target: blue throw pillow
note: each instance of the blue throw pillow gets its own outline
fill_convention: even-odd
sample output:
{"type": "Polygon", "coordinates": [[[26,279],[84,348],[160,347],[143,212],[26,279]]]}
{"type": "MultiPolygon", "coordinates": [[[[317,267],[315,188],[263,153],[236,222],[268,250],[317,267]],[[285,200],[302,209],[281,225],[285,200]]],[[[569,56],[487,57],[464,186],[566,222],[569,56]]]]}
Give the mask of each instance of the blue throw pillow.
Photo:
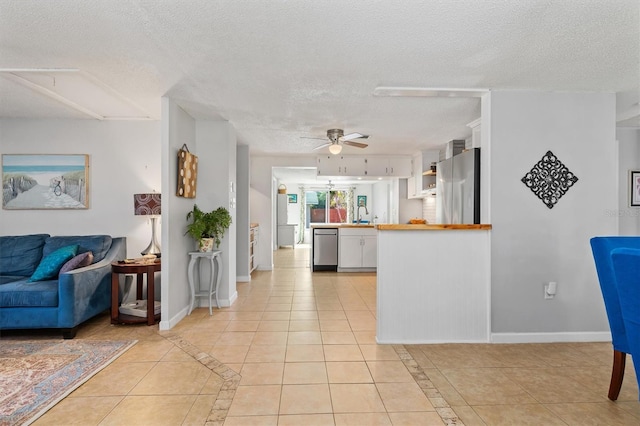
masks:
{"type": "Polygon", "coordinates": [[[76,256],[79,245],[72,245],[64,247],[58,249],[43,258],[33,274],[27,282],[32,282],[48,280],[56,278],[60,270],[64,264],[75,256],[76,256]]]}

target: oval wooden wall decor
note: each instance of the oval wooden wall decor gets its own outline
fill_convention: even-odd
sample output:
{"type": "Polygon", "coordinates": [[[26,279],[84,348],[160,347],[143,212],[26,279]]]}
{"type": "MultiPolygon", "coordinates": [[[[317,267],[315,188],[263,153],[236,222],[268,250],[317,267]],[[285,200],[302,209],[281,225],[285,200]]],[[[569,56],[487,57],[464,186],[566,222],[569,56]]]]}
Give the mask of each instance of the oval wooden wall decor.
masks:
{"type": "Polygon", "coordinates": [[[185,143],[182,148],[178,152],[178,169],[177,188],[176,195],[180,197],[191,198],[195,198],[196,196],[197,175],[198,157],[190,153],[185,143]]]}

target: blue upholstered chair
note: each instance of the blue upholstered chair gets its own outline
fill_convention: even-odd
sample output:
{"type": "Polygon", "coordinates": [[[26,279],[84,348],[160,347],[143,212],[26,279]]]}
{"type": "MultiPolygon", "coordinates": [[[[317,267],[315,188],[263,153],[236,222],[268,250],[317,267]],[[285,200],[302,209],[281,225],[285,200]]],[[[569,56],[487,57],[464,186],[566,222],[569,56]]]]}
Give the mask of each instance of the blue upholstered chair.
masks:
{"type": "MultiPolygon", "coordinates": [[[[612,373],[608,396],[612,400],[616,400],[620,391],[623,379],[627,353],[632,353],[627,337],[627,332],[622,315],[618,290],[611,255],[612,250],[619,248],[631,248],[640,249],[640,237],[630,237],[614,236],[612,237],[595,237],[590,240],[594,259],[611,331],[614,354],[612,373]]],[[[637,363],[640,364],[640,358],[637,363]]]]}
{"type": "Polygon", "coordinates": [[[619,294],[621,311],[627,337],[630,352],[634,360],[634,365],[640,389],[640,249],[636,248],[619,248],[613,250],[611,253],[612,262],[619,294]]]}

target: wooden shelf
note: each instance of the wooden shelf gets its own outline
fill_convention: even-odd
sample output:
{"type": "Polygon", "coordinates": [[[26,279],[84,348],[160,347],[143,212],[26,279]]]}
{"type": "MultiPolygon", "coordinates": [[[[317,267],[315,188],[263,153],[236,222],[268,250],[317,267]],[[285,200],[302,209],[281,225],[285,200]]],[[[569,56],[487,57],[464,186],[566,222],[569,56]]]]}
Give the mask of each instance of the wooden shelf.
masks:
{"type": "Polygon", "coordinates": [[[423,172],[423,176],[436,176],[437,172],[430,170],[426,170],[428,171],[423,172]]]}

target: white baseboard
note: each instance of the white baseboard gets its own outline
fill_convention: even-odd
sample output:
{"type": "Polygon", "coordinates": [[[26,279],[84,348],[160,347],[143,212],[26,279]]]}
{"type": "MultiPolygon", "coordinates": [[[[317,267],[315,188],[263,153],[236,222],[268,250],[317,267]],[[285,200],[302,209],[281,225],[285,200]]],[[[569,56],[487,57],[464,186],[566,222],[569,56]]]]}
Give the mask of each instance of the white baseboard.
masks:
{"type": "Polygon", "coordinates": [[[542,343],[565,342],[611,342],[611,332],[552,332],[550,333],[491,333],[491,343],[542,343]]]}
{"type": "Polygon", "coordinates": [[[251,281],[251,277],[250,275],[248,276],[236,276],[236,281],[239,282],[249,282],[251,281]]]}
{"type": "Polygon", "coordinates": [[[236,290],[227,301],[228,305],[224,305],[230,307],[236,301],[238,297],[238,294],[236,290]]]}
{"type": "Polygon", "coordinates": [[[417,340],[391,339],[387,340],[383,339],[381,340],[376,337],[376,344],[407,345],[418,345],[441,344],[486,344],[491,342],[484,340],[448,340],[444,339],[423,341],[425,340],[417,340]]]}
{"type": "Polygon", "coordinates": [[[173,317],[167,320],[161,320],[159,324],[159,329],[164,331],[169,330],[177,324],[186,317],[190,306],[187,306],[182,309],[173,317]]]}

